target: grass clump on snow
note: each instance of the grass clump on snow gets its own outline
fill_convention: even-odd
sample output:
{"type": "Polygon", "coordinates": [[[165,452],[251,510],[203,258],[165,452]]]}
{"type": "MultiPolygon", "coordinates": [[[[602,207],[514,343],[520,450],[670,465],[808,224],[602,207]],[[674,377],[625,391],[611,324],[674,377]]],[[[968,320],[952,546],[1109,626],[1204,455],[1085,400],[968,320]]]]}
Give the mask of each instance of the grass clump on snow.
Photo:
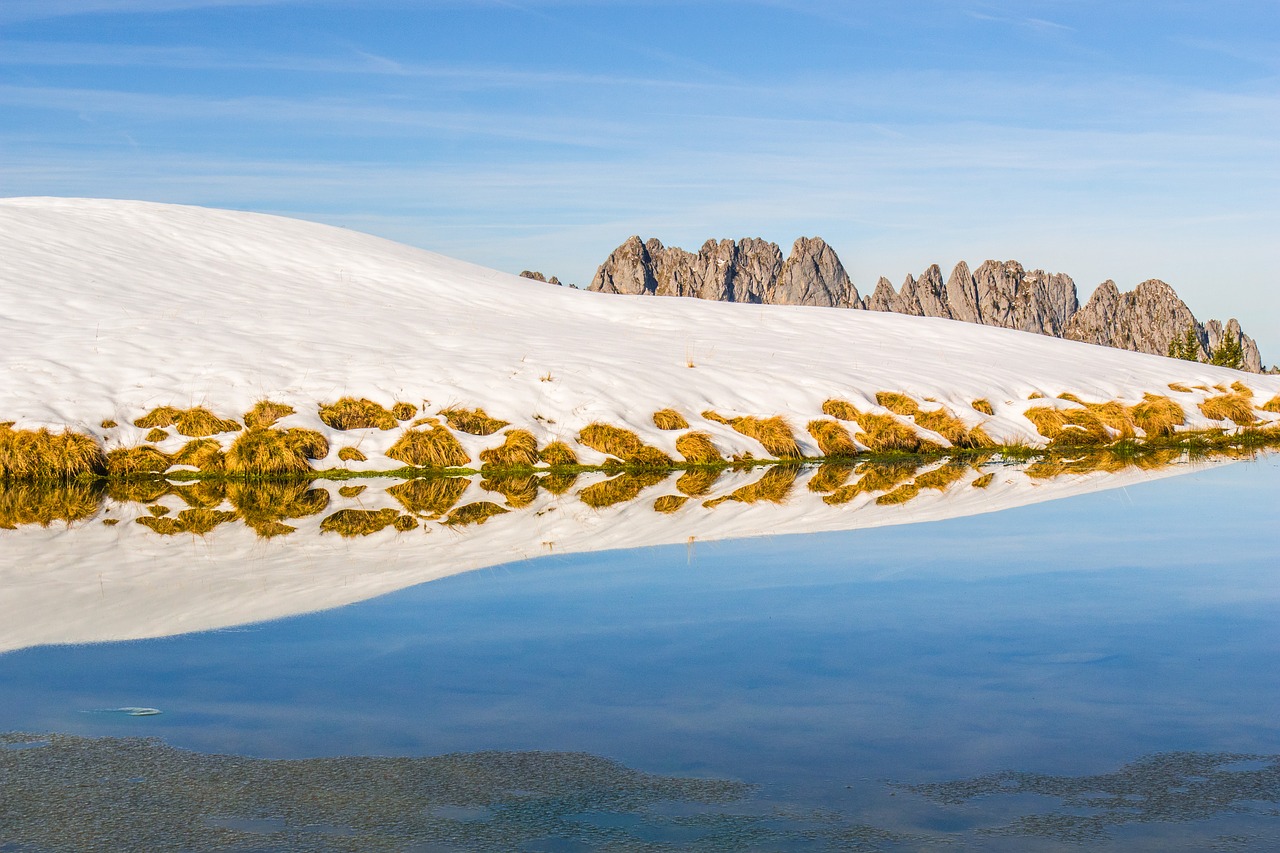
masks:
{"type": "Polygon", "coordinates": [[[990,416],[994,416],[994,410],[992,405],[986,398],[980,398],[972,401],[970,405],[975,410],[983,414],[990,416]]]}
{"type": "Polygon", "coordinates": [[[170,436],[165,430],[158,428],[151,428],[144,437],[144,441],[155,443],[167,440],[170,436]]]}
{"type": "Polygon", "coordinates": [[[107,459],[97,441],[89,435],[68,430],[56,434],[47,429],[33,430],[13,430],[11,423],[0,424],[0,479],[45,480],[69,480],[81,477],[99,475],[107,470],[107,459]]]}
{"type": "Polygon", "coordinates": [[[817,419],[810,421],[807,425],[807,430],[817,443],[823,456],[829,458],[851,458],[858,455],[859,450],[846,428],[835,420],[817,419]]]}
{"type": "Polygon", "coordinates": [[[339,449],[337,456],[339,460],[351,462],[362,462],[367,461],[367,456],[361,451],[355,447],[351,446],[346,446],[339,449]]]}
{"type": "Polygon", "coordinates": [[[654,423],[659,429],[666,430],[674,430],[685,429],[689,427],[689,423],[681,413],[671,408],[667,408],[654,412],[652,418],[654,423]]]}
{"type": "Polygon", "coordinates": [[[1239,425],[1244,426],[1254,424],[1257,419],[1252,406],[1252,393],[1246,394],[1238,391],[1208,398],[1199,404],[1200,411],[1209,419],[1218,421],[1229,420],[1239,425]]]}
{"type": "Polygon", "coordinates": [[[179,434],[187,437],[200,438],[224,433],[240,431],[243,427],[237,421],[220,418],[205,407],[194,407],[186,409],[179,409],[169,406],[160,406],[133,422],[138,428],[164,428],[175,426],[179,434]]]}
{"type": "Polygon", "coordinates": [[[540,461],[536,438],[528,430],[514,429],[505,433],[504,443],[500,447],[483,450],[479,454],[482,465],[482,470],[492,468],[511,468],[524,469],[533,467],[540,461]]]}
{"type": "Polygon", "coordinates": [[[407,512],[420,517],[431,519],[440,518],[455,506],[470,485],[470,479],[463,477],[431,477],[408,480],[391,487],[387,491],[407,512]]]}
{"type": "Polygon", "coordinates": [[[579,442],[602,453],[608,454],[628,464],[640,467],[669,467],[674,464],[670,457],[655,448],[644,444],[634,432],[615,426],[598,422],[594,422],[582,428],[578,437],[579,442]]]}
{"type": "Polygon", "coordinates": [[[1180,393],[1192,393],[1193,389],[1182,383],[1169,383],[1168,388],[1173,391],[1180,393]]]}
{"type": "Polygon", "coordinates": [[[681,435],[677,438],[676,445],[677,452],[691,465],[711,465],[723,463],[723,458],[713,443],[709,434],[701,431],[696,431],[681,435]]]}
{"type": "Polygon", "coordinates": [[[243,418],[246,427],[250,429],[265,429],[272,426],[279,420],[295,413],[295,409],[287,405],[264,399],[257,402],[249,412],[244,413],[243,418]]]}
{"type": "Polygon", "coordinates": [[[763,418],[745,416],[726,418],[713,411],[703,412],[705,418],[731,426],[736,431],[759,442],[775,459],[801,459],[802,455],[789,422],[782,416],[763,418]]]}
{"type": "Polygon", "coordinates": [[[345,396],[332,403],[324,404],[319,407],[319,416],[322,422],[333,429],[344,431],[358,429],[375,428],[381,430],[391,430],[398,426],[397,418],[393,413],[380,405],[366,398],[356,398],[345,396]]]}
{"type": "Polygon", "coordinates": [[[917,425],[943,436],[954,446],[968,448],[991,447],[994,443],[979,426],[971,428],[943,407],[928,410],[922,409],[914,399],[898,392],[877,392],[876,398],[879,405],[902,417],[911,417],[917,425]]]}
{"type": "Polygon", "coordinates": [[[37,525],[47,527],[56,522],[70,523],[92,518],[100,506],[102,490],[100,485],[84,481],[63,481],[39,483],[28,481],[4,482],[0,487],[0,529],[13,529],[25,525],[37,525]]]}
{"type": "Polygon", "coordinates": [[[447,468],[464,466],[470,462],[470,457],[457,439],[445,426],[438,426],[427,429],[411,429],[406,431],[387,452],[387,456],[415,467],[426,468],[447,468]]]}
{"type": "Polygon", "coordinates": [[[862,431],[858,439],[873,453],[912,453],[940,449],[931,442],[923,441],[911,426],[903,423],[891,415],[863,413],[847,401],[830,399],[824,402],[822,409],[825,414],[841,420],[856,422],[862,431]]]}
{"type": "Polygon", "coordinates": [[[225,456],[220,443],[215,439],[206,438],[189,441],[176,453],[170,458],[173,465],[190,465],[203,472],[210,473],[223,471],[225,467],[225,456]]]}
{"type": "Polygon", "coordinates": [[[1176,431],[1176,427],[1185,424],[1185,413],[1181,405],[1168,397],[1149,394],[1144,394],[1143,401],[1134,406],[1131,411],[1134,422],[1149,436],[1172,436],[1176,431]]]}
{"type": "Polygon", "coordinates": [[[310,460],[321,459],[329,454],[329,445],[323,435],[316,431],[298,428],[284,430],[268,429],[249,429],[237,437],[225,454],[225,465],[227,473],[247,477],[303,474],[312,471],[310,460]]]}
{"type": "Polygon", "coordinates": [[[170,456],[153,447],[147,446],[138,446],[127,448],[116,448],[106,453],[106,473],[112,477],[135,477],[141,475],[164,473],[173,463],[170,456]]]}
{"type": "Polygon", "coordinates": [[[510,423],[490,417],[482,408],[468,409],[457,407],[451,407],[440,412],[451,427],[465,433],[481,436],[486,436],[496,432],[510,423]]]}
{"type": "Polygon", "coordinates": [[[413,418],[416,414],[418,410],[418,406],[405,402],[396,402],[390,410],[393,416],[399,421],[404,421],[413,418]]]}
{"type": "Polygon", "coordinates": [[[559,441],[550,443],[540,451],[538,457],[540,461],[554,468],[571,466],[575,466],[579,463],[576,454],[566,443],[559,441]]]}
{"type": "Polygon", "coordinates": [[[1277,395],[1261,407],[1262,410],[1273,413],[1280,413],[1280,395],[1277,395]]]}

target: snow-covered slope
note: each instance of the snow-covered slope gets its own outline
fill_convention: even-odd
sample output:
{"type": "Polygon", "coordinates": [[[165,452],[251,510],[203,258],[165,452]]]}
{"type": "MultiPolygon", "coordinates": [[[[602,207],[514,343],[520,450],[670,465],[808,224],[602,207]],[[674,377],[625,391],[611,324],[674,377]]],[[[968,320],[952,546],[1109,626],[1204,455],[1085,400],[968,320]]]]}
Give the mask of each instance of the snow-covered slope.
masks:
{"type": "MultiPolygon", "coordinates": [[[[157,405],[202,406],[234,419],[264,396],[291,405],[299,412],[281,424],[321,429],[335,451],[319,467],[338,465],[337,448],[357,442],[372,468],[400,466],[381,455],[401,431],[338,433],[320,424],[315,407],[344,395],[366,396],[384,405],[406,400],[429,414],[450,405],[483,406],[491,415],[532,430],[540,442],[573,439],[580,428],[596,419],[632,428],[646,441],[674,456],[675,434],[654,428],[653,410],[675,406],[728,452],[760,452],[759,445],[719,423],[700,419],[700,411],[789,417],[806,455],[819,455],[803,427],[832,396],[876,412],[875,393],[886,389],[938,401],[1000,441],[1044,442],[1022,414],[1034,393],[1137,403],[1145,391],[1174,396],[1188,409],[1188,427],[1212,426],[1193,405],[1214,387],[1245,379],[1262,402],[1280,392],[1280,379],[952,321],[871,312],[603,295],[544,285],[351,231],[264,215],[127,201],[34,198],[0,200],[0,418],[21,428],[70,426],[99,436],[108,447],[138,444],[145,432],[131,422],[157,405]],[[969,407],[979,397],[995,406],[990,418],[969,407]],[[1170,392],[1169,383],[1206,386],[1181,395],[1170,392]]],[[[460,436],[472,454],[502,438],[460,436]]],[[[172,452],[184,442],[176,436],[159,447],[172,452]]],[[[600,462],[604,456],[583,450],[583,462],[600,462]]],[[[1036,405],[1073,405],[1050,399],[1036,405]]]]}

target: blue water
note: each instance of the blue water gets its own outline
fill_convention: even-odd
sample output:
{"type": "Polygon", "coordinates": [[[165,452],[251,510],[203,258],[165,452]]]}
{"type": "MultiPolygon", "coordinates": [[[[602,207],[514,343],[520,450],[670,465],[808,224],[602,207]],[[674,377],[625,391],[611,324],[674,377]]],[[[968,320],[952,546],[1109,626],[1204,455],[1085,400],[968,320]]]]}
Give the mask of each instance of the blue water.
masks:
{"type": "MultiPolygon", "coordinates": [[[[853,811],[889,825],[954,835],[971,849],[1034,849],[969,832],[1029,803],[979,800],[964,807],[939,807],[890,784],[952,781],[1004,770],[1072,776],[1110,772],[1137,758],[1166,751],[1280,753],[1280,551],[1276,525],[1280,472],[1275,456],[1142,485],[971,518],[879,529],[543,558],[443,579],[350,607],[238,629],[138,642],[30,649],[0,656],[0,729],[104,735],[148,734],[185,748],[266,757],[439,754],[453,751],[546,749],[588,751],[648,772],[739,779],[758,784],[762,803],[853,811]],[[134,706],[161,709],[160,716],[135,717],[98,710],[134,706]]],[[[1254,816],[1197,827],[1228,849],[1272,849],[1276,819],[1254,816]]],[[[1184,831],[1175,824],[1120,828],[1110,842],[1138,850],[1144,838],[1158,850],[1184,831]]]]}

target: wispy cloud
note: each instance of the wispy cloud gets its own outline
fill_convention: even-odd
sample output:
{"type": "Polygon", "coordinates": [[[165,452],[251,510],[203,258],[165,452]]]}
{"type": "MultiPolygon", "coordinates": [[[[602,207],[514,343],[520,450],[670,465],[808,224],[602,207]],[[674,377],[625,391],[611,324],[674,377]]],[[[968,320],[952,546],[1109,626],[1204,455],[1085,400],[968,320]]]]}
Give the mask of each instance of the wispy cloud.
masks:
{"type": "Polygon", "coordinates": [[[0,23],[12,23],[97,14],[151,14],[221,7],[282,5],[300,0],[6,0],[0,7],[0,23]]]}

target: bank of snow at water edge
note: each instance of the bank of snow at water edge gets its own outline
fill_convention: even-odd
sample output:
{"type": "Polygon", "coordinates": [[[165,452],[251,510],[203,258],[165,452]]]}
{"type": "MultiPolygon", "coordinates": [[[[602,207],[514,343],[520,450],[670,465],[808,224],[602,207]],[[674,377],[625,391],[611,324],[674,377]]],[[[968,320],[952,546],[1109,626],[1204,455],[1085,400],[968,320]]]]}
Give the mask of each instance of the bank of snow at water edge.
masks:
{"type": "MultiPolygon", "coordinates": [[[[298,410],[280,424],[321,430],[330,440],[332,453],[316,467],[338,467],[337,449],[354,443],[370,460],[356,467],[383,469],[401,466],[382,454],[403,430],[338,432],[320,423],[316,406],[346,395],[418,405],[426,416],[453,405],[476,407],[534,433],[540,442],[575,440],[578,430],[594,420],[624,426],[675,458],[675,434],[657,429],[650,418],[656,409],[674,406],[727,453],[763,455],[757,443],[698,413],[788,417],[807,456],[820,453],[803,428],[833,396],[874,412],[876,391],[894,391],[937,401],[1000,442],[1044,443],[1023,413],[1031,405],[1071,406],[1056,395],[1137,403],[1146,392],[1172,396],[1186,408],[1189,428],[1232,425],[1207,420],[1195,405],[1215,387],[1244,379],[1263,403],[1280,391],[1280,379],[965,323],[868,311],[736,304],[596,294],[542,284],[352,231],[274,216],[132,201],[24,198],[0,201],[0,421],[15,421],[15,428],[68,427],[97,435],[107,448],[140,444],[146,431],[131,422],[156,406],[204,406],[233,419],[266,397],[298,410]],[[974,399],[988,399],[996,413],[989,417],[970,407],[974,399]],[[1169,383],[1204,386],[1187,393],[1170,392],[1169,383]]],[[[471,455],[502,443],[502,436],[460,436],[471,455]]],[[[576,445],[585,464],[603,462],[604,455],[576,445]]],[[[175,452],[186,440],[175,435],[158,447],[175,452]]]]}

